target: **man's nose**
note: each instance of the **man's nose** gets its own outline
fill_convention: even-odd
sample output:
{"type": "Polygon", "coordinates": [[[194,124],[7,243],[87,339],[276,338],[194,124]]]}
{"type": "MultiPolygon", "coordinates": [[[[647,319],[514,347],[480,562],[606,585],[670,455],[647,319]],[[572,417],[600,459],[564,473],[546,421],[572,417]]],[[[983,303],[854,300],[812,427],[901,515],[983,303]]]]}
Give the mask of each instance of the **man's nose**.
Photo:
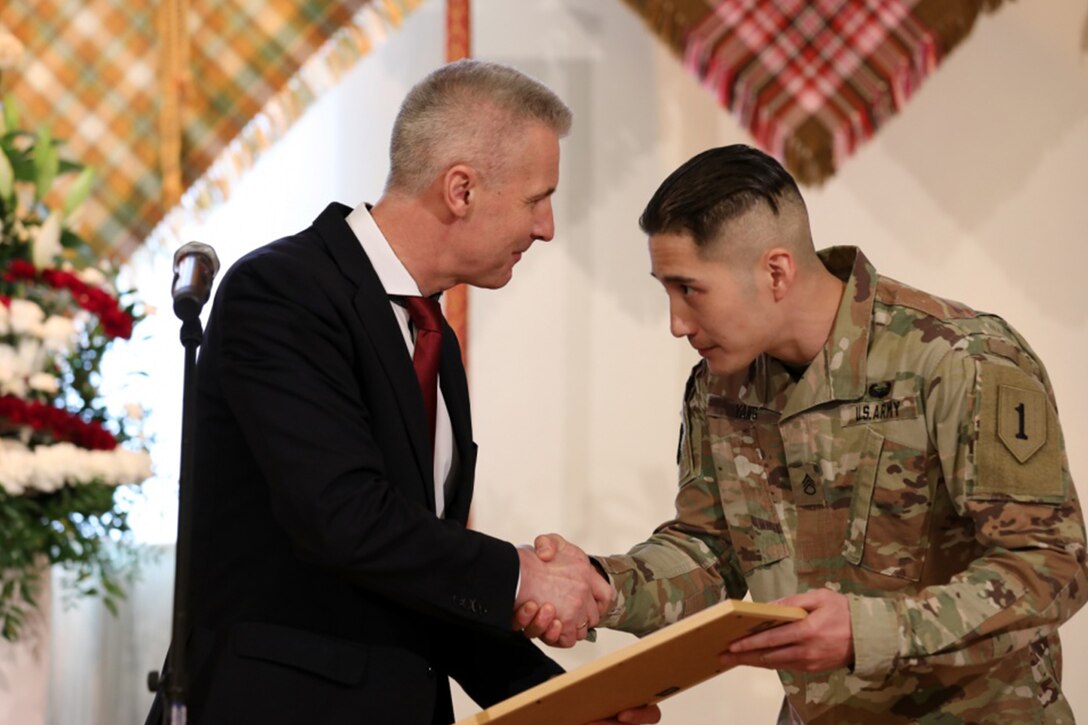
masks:
{"type": "Polygon", "coordinates": [[[534,241],[551,241],[554,236],[554,220],[550,202],[549,202],[545,210],[542,212],[534,225],[533,236],[534,241]]]}
{"type": "Polygon", "coordinates": [[[695,332],[695,327],[690,318],[674,305],[670,312],[670,332],[676,337],[687,337],[695,332]]]}

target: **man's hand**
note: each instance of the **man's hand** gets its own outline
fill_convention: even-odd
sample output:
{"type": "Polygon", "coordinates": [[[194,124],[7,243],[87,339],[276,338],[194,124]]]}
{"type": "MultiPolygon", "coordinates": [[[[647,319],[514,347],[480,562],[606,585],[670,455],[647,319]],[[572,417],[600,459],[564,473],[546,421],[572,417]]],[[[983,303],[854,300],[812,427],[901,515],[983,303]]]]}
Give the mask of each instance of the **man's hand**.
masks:
{"type": "Polygon", "coordinates": [[[633,725],[651,725],[660,722],[661,716],[660,709],[655,705],[642,706],[642,707],[624,711],[613,718],[605,720],[595,721],[586,725],[620,725],[624,724],[633,725]]]}
{"type": "Polygon", "coordinates": [[[515,606],[514,627],[523,629],[528,637],[540,636],[547,643],[555,646],[568,647],[585,638],[589,629],[595,627],[603,613],[611,603],[613,594],[611,586],[598,574],[581,549],[567,542],[556,534],[536,537],[536,553],[518,549],[521,566],[521,588],[515,606]]]}
{"type": "Polygon", "coordinates": [[[847,596],[826,589],[819,589],[777,600],[775,604],[799,607],[809,612],[807,618],[746,637],[733,643],[727,652],[720,655],[719,661],[726,666],[749,665],[771,669],[813,672],[822,672],[850,665],[854,659],[851,623],[847,596]]]}

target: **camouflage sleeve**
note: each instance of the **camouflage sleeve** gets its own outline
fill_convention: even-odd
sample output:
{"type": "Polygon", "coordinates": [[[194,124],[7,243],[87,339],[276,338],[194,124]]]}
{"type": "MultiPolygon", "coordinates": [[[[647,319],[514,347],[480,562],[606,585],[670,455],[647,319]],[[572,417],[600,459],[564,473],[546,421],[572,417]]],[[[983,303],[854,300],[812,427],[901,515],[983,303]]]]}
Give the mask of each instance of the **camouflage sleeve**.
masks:
{"type": "Polygon", "coordinates": [[[957,513],[970,521],[979,555],[945,585],[927,587],[914,595],[898,595],[884,598],[850,595],[857,675],[878,679],[898,669],[930,665],[971,666],[993,661],[1053,632],[1085,603],[1088,593],[1088,559],[1086,555],[1084,522],[1070,473],[1054,402],[1041,367],[1025,357],[1019,366],[1002,357],[952,351],[940,365],[926,396],[928,424],[948,492],[957,513]]]}
{"type": "Polygon", "coordinates": [[[686,390],[678,455],[679,487],[676,499],[676,518],[660,526],[648,540],[633,547],[627,554],[597,558],[598,562],[608,575],[617,593],[613,606],[602,621],[601,626],[627,631],[641,636],[718,602],[727,597],[743,598],[747,588],[731,548],[705,431],[706,390],[705,378],[693,373],[686,390]]]}

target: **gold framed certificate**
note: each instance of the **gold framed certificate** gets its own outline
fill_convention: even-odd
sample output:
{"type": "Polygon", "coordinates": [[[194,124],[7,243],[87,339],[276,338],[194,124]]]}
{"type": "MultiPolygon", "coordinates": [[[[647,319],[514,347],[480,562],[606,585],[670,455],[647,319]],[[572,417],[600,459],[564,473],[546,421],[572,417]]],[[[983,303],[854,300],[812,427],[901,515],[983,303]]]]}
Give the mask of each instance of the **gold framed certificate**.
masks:
{"type": "Polygon", "coordinates": [[[625,709],[658,702],[726,671],[717,658],[734,641],[754,633],[806,617],[806,611],[795,607],[727,600],[675,623],[609,655],[552,679],[460,721],[455,725],[578,725],[612,716],[625,709]]]}

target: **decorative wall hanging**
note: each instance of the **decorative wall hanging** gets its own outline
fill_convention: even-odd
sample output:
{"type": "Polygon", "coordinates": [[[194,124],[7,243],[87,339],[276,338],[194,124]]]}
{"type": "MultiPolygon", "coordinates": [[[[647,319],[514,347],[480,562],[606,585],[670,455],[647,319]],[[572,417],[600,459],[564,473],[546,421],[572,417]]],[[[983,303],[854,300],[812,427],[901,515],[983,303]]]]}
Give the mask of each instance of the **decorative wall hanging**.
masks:
{"type": "Polygon", "coordinates": [[[124,257],[143,241],[186,190],[187,206],[203,207],[227,195],[232,178],[251,164],[255,155],[282,134],[314,98],[329,87],[422,0],[267,0],[257,3],[234,0],[161,0],[157,3],[134,3],[123,0],[6,0],[0,7],[0,23],[25,45],[27,61],[10,76],[16,81],[10,90],[28,117],[33,117],[67,141],[66,152],[97,168],[100,182],[82,210],[81,230],[92,246],[124,257]]]}
{"type": "Polygon", "coordinates": [[[814,185],[827,179],[866,140],[900,109],[955,46],[968,35],[981,11],[999,8],[1003,0],[624,0],[673,50],[685,64],[754,137],[760,147],[781,160],[800,182],[814,185]]]}

